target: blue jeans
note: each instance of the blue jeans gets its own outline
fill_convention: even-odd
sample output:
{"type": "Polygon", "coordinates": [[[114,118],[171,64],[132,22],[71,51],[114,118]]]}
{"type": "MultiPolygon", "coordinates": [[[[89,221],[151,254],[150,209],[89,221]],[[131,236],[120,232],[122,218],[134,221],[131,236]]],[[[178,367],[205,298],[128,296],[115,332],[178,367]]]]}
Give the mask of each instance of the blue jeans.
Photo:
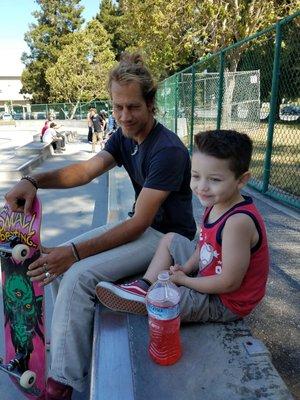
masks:
{"type": "MultiPolygon", "coordinates": [[[[146,270],[155,252],[159,242],[163,234],[149,227],[137,240],[87,258],[75,263],[65,274],[52,283],[52,292],[54,300],[54,309],[51,330],[51,364],[49,376],[60,382],[71,386],[78,391],[83,391],[88,377],[92,353],[92,342],[95,299],[95,287],[100,280],[113,281],[132,275],[142,273],[146,270]]],[[[110,224],[90,231],[74,239],[74,244],[98,235],[106,231],[115,224],[110,224]]]]}

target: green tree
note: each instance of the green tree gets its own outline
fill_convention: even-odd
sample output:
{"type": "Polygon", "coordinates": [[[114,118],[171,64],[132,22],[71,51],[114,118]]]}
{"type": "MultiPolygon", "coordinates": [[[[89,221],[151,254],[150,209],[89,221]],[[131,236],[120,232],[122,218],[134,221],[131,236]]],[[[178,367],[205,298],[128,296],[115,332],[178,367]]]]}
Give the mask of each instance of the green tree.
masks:
{"type": "Polygon", "coordinates": [[[33,102],[48,102],[50,92],[50,88],[45,78],[46,70],[56,62],[63,47],[72,41],[72,33],[77,31],[81,26],[84,21],[81,16],[83,7],[79,6],[80,0],[36,0],[36,3],[40,6],[40,10],[32,13],[38,22],[30,25],[30,29],[25,35],[25,40],[29,48],[29,53],[22,54],[22,61],[26,65],[21,78],[23,86],[22,92],[32,94],[33,102]]]}
{"type": "Polygon", "coordinates": [[[125,37],[130,44],[126,47],[128,51],[141,50],[146,57],[149,66],[157,78],[160,79],[191,63],[196,60],[192,41],[189,40],[188,33],[194,20],[194,12],[197,6],[198,0],[171,0],[167,2],[163,0],[146,0],[142,2],[138,0],[123,0],[122,8],[123,14],[123,22],[120,28],[123,37],[125,37]]]}
{"type": "Polygon", "coordinates": [[[115,57],[111,47],[110,39],[106,31],[100,23],[96,20],[92,20],[85,29],[75,33],[72,36],[72,42],[68,45],[64,46],[56,63],[46,71],[46,80],[50,88],[50,101],[58,101],[68,102],[73,105],[70,117],[72,119],[80,101],[84,101],[89,102],[96,99],[108,98],[108,93],[106,88],[106,84],[109,71],[114,64],[115,57]]]}
{"type": "Polygon", "coordinates": [[[120,55],[125,49],[129,44],[126,35],[122,35],[121,27],[124,23],[123,19],[122,2],[118,1],[118,2],[110,0],[102,0],[99,8],[99,12],[96,16],[96,18],[103,26],[108,33],[117,59],[118,59],[120,55]]]}
{"type": "MultiPolygon", "coordinates": [[[[187,65],[208,54],[215,52],[236,42],[272,24],[280,18],[296,11],[300,0],[272,0],[263,2],[259,0],[205,0],[201,1],[193,0],[170,0],[166,2],[162,0],[123,0],[122,4],[123,20],[121,27],[122,34],[130,43],[129,50],[142,49],[146,55],[149,65],[159,78],[169,75],[187,65]]],[[[227,60],[227,66],[230,71],[235,71],[244,47],[232,51],[227,60]]]]}

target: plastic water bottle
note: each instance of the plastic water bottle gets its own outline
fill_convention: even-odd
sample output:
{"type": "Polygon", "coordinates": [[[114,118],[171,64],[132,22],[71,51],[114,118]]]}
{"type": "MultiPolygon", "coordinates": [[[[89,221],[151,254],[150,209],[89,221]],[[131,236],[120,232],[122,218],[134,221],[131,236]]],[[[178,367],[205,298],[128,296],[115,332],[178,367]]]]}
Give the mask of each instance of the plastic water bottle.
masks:
{"type": "Polygon", "coordinates": [[[170,365],[176,363],[181,356],[180,327],[179,305],[180,297],[180,292],[176,285],[171,282],[169,273],[166,271],[158,274],[158,280],[149,288],[146,299],[148,315],[150,341],[148,350],[151,357],[155,362],[161,365],[170,365]]]}

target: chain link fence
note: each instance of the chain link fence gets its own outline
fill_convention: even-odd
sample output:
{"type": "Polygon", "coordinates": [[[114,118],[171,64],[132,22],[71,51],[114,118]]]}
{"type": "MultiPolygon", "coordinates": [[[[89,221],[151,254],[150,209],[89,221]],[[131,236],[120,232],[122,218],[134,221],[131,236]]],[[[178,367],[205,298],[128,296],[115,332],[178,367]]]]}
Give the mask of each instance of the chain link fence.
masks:
{"type": "Polygon", "coordinates": [[[61,120],[72,119],[77,119],[79,120],[87,118],[87,113],[90,108],[96,108],[98,112],[103,110],[108,112],[112,108],[109,100],[106,101],[94,101],[86,103],[77,103],[75,108],[75,104],[65,103],[38,104],[16,105],[12,106],[10,110],[15,119],[26,119],[45,120],[48,116],[52,116],[53,118],[61,120]]]}
{"type": "Polygon", "coordinates": [[[288,205],[300,209],[300,72],[300,11],[274,25],[219,52],[205,58],[161,82],[157,96],[158,116],[160,121],[177,133],[192,152],[194,134],[200,131],[212,129],[235,129],[249,134],[255,144],[251,165],[252,177],[250,185],[261,192],[288,205]]]}

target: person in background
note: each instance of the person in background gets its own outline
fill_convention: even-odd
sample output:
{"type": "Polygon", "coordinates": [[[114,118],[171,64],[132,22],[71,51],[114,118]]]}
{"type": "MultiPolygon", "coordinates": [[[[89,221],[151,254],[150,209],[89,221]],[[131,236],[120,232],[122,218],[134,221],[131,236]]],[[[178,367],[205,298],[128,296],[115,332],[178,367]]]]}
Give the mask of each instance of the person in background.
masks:
{"type": "Polygon", "coordinates": [[[93,109],[89,109],[88,113],[87,114],[88,130],[88,138],[87,136],[88,143],[90,143],[91,145],[93,138],[93,123],[91,117],[91,110],[93,109]]]}
{"type": "Polygon", "coordinates": [[[178,285],[181,293],[180,310],[181,320],[187,322],[227,322],[236,320],[246,316],[255,308],[265,295],[269,266],[269,255],[267,237],[264,222],[251,197],[243,196],[240,192],[250,177],[249,167],[252,153],[252,141],[247,135],[235,131],[217,130],[200,133],[195,136],[195,149],[192,159],[192,171],[191,188],[205,208],[204,216],[200,226],[200,237],[195,249],[195,244],[178,233],[168,233],[162,240],[143,278],[130,283],[117,285],[109,282],[100,282],[96,289],[99,300],[112,310],[146,314],[145,297],[150,285],[156,281],[159,273],[163,270],[169,269],[172,282],[178,285]],[[195,271],[197,275],[191,276],[195,271]]]}
{"type": "Polygon", "coordinates": [[[107,127],[108,132],[112,132],[116,130],[117,128],[117,124],[114,116],[114,112],[112,111],[113,112],[109,115],[107,127]]]}
{"type": "Polygon", "coordinates": [[[102,124],[104,135],[107,132],[107,128],[108,116],[107,112],[105,110],[101,110],[100,115],[100,116],[102,119],[102,124]]]}
{"type": "Polygon", "coordinates": [[[54,150],[54,153],[59,154],[61,154],[65,148],[65,140],[63,136],[59,134],[56,130],[59,127],[53,122],[51,122],[49,128],[45,130],[44,135],[43,133],[42,141],[45,143],[51,143],[52,146],[54,150]]]}
{"type": "Polygon", "coordinates": [[[103,137],[104,129],[104,124],[102,116],[99,114],[95,108],[92,108],[90,112],[90,116],[93,126],[92,145],[92,152],[95,153],[96,151],[96,145],[97,143],[102,141],[103,137]]]}
{"type": "Polygon", "coordinates": [[[44,124],[41,130],[40,137],[40,141],[43,142],[43,136],[45,132],[49,127],[49,120],[47,119],[44,123],[44,124]]]}

